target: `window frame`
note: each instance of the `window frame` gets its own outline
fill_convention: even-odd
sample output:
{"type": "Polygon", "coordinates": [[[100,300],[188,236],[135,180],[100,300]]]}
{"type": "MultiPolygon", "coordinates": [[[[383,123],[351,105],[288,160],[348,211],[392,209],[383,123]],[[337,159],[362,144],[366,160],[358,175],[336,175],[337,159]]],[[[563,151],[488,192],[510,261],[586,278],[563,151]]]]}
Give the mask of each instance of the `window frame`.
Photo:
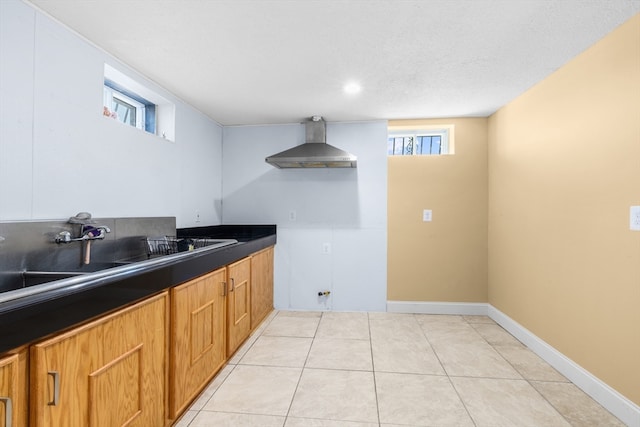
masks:
{"type": "Polygon", "coordinates": [[[105,81],[104,88],[104,104],[109,107],[110,111],[115,111],[114,104],[114,98],[135,108],[136,112],[136,115],[135,126],[129,122],[125,122],[118,117],[115,119],[122,123],[144,130],[151,132],[145,127],[146,119],[146,105],[139,101],[114,88],[105,81]]]}
{"type": "Polygon", "coordinates": [[[426,128],[404,129],[390,129],[388,132],[388,143],[390,138],[396,138],[400,137],[405,138],[413,138],[412,153],[405,153],[403,149],[403,154],[390,153],[387,147],[387,156],[436,156],[453,154],[450,143],[452,131],[452,126],[438,126],[440,127],[426,128]],[[416,153],[417,141],[417,137],[432,137],[435,136],[440,136],[441,140],[439,154],[427,153],[416,153]]]}
{"type": "MultiPolygon", "coordinates": [[[[105,103],[104,87],[108,87],[144,105],[145,109],[144,121],[141,127],[137,127],[149,134],[170,142],[175,142],[175,125],[176,105],[165,96],[161,95],[161,91],[151,83],[130,75],[130,71],[125,72],[120,70],[105,61],[104,66],[103,91],[103,108],[101,112],[103,116],[113,118],[111,111],[112,105],[105,103]]],[[[127,123],[127,126],[134,127],[127,123]]]]}

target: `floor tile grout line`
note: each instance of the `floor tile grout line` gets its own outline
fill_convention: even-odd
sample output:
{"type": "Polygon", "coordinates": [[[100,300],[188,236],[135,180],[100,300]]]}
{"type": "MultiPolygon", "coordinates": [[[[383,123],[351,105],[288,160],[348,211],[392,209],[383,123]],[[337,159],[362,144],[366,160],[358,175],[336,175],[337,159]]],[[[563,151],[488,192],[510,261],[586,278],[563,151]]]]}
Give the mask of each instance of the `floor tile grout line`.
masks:
{"type": "Polygon", "coordinates": [[[374,392],[376,407],[377,418],[379,427],[381,424],[380,407],[378,395],[378,391],[376,375],[376,371],[375,360],[373,354],[373,341],[371,327],[371,318],[370,313],[367,313],[367,318],[369,337],[369,346],[371,361],[374,392]]]}
{"type": "MultiPolygon", "coordinates": [[[[532,384],[530,379],[525,376],[518,368],[497,349],[493,343],[491,343],[488,339],[478,332],[476,328],[473,328],[487,343],[506,363],[510,365],[535,392],[545,401],[551,406],[556,413],[570,425],[571,425],[570,421],[566,418],[562,412],[550,401],[532,384]]],[[[499,325],[496,325],[499,327],[506,333],[512,336],[511,334],[499,325]]],[[[525,346],[523,347],[530,351],[530,349],[525,345],[518,340],[518,342],[525,346]]],[[[518,339],[514,337],[516,340],[518,339]]]]}
{"type": "MultiPolygon", "coordinates": [[[[263,335],[262,334],[267,327],[279,313],[278,309],[273,311],[276,313],[272,313],[267,317],[268,321],[265,325],[260,325],[254,333],[256,337],[247,349],[243,356],[238,359],[238,363],[233,363],[227,362],[213,377],[205,388],[200,394],[199,396],[194,399],[189,408],[193,405],[223,371],[226,367],[231,367],[230,371],[226,375],[209,398],[202,405],[200,409],[196,410],[196,415],[189,422],[186,427],[190,427],[193,422],[204,409],[208,403],[215,395],[233,372],[234,372],[244,356],[255,343],[258,337],[263,335]]],[[[232,360],[235,354],[229,359],[232,360]]],[[[185,413],[189,410],[188,408],[185,413]]]]}
{"type": "Polygon", "coordinates": [[[434,354],[441,366],[449,383],[453,389],[462,405],[467,415],[473,424],[473,425],[477,427],[478,425],[476,421],[473,417],[469,409],[452,380],[451,376],[442,362],[434,346],[432,345],[427,333],[418,320],[414,315],[415,320],[430,346],[434,354]]]}
{"type": "MultiPolygon", "coordinates": [[[[236,364],[230,365],[232,364],[229,364],[224,367],[228,366],[232,367],[231,368],[219,385],[217,386],[215,390],[212,394],[207,401],[208,402],[203,403],[202,408],[198,409],[198,413],[200,413],[213,398],[218,391],[227,380],[231,374],[235,371],[238,365],[236,364]]],[[[215,377],[211,380],[209,384],[211,384],[220,373],[222,373],[222,372],[223,367],[215,377]]]]}
{"type": "Polygon", "coordinates": [[[449,383],[455,392],[464,408],[469,418],[473,424],[474,426],[478,426],[478,424],[472,415],[467,405],[464,400],[460,394],[459,390],[456,387],[451,377],[447,375],[447,380],[448,378],[449,383]]]}
{"type": "Polygon", "coordinates": [[[548,403],[556,412],[562,418],[567,422],[569,426],[573,425],[571,422],[552,402],[533,385],[529,379],[525,379],[529,385],[534,391],[540,395],[542,399],[548,403]]]}
{"type": "Polygon", "coordinates": [[[445,376],[449,376],[449,374],[441,359],[431,341],[427,333],[420,322],[418,320],[416,316],[417,315],[413,315],[414,320],[415,320],[418,327],[422,333],[434,354],[443,371],[445,376]]]}
{"type": "MultiPolygon", "coordinates": [[[[462,404],[473,426],[479,426],[478,422],[474,419],[454,382],[457,378],[464,378],[480,380],[492,380],[501,381],[508,380],[520,382],[525,380],[529,387],[535,389],[535,394],[550,406],[558,417],[569,425],[573,425],[571,421],[572,412],[563,412],[555,405],[540,391],[534,385],[534,383],[561,384],[575,384],[571,381],[547,380],[537,380],[526,376],[523,372],[530,372],[526,369],[522,372],[518,369],[515,364],[519,359],[515,359],[507,352],[503,354],[498,348],[501,347],[501,337],[494,334],[491,328],[482,329],[482,327],[476,328],[482,324],[491,325],[491,323],[472,322],[468,319],[462,316],[463,324],[469,325],[476,335],[480,336],[482,342],[487,344],[519,375],[519,378],[506,378],[502,376],[491,376],[453,375],[446,370],[438,353],[429,338],[428,328],[423,327],[423,322],[418,320],[420,315],[412,313],[411,317],[414,321],[410,323],[416,325],[429,346],[439,364],[444,374],[388,371],[389,373],[401,375],[406,375],[438,377],[446,376],[450,385],[455,392],[459,400],[462,404]]],[[[237,358],[238,363],[227,363],[230,369],[222,381],[217,386],[207,401],[202,403],[200,409],[194,411],[195,415],[191,418],[187,424],[179,424],[185,427],[197,425],[195,421],[203,412],[234,413],[246,415],[251,414],[247,412],[209,411],[205,409],[207,404],[219,391],[239,365],[261,367],[295,368],[300,369],[300,373],[281,427],[287,425],[287,420],[292,419],[291,414],[291,410],[305,370],[326,370],[351,372],[355,371],[364,372],[372,372],[374,393],[377,415],[377,425],[381,426],[381,410],[378,393],[378,385],[376,379],[376,374],[387,372],[378,370],[374,359],[373,338],[373,330],[377,327],[377,323],[373,320],[380,320],[368,312],[367,313],[367,327],[369,339],[368,353],[371,358],[371,371],[365,370],[344,368],[340,369],[319,367],[315,368],[307,366],[314,344],[319,340],[318,333],[321,328],[322,320],[325,316],[325,313],[321,313],[315,326],[314,332],[312,337],[293,337],[296,338],[311,338],[311,342],[305,356],[303,366],[301,367],[270,365],[241,364],[242,361],[260,338],[268,335],[263,335],[269,326],[278,316],[278,312],[269,318],[269,323],[260,327],[255,331],[256,335],[250,344],[244,351],[241,357],[237,358]]],[[[364,341],[363,339],[351,338],[345,338],[345,340],[357,340],[364,341]]],[[[328,418],[319,418],[311,417],[311,419],[324,420],[328,418]]],[[[219,376],[216,374],[209,384],[210,384],[219,376]]],[[[402,325],[402,327],[413,327],[409,325],[402,325]]],[[[508,335],[513,336],[507,331],[503,331],[508,335]]],[[[524,348],[530,351],[528,347],[523,344],[524,348]]],[[[200,398],[198,397],[192,403],[192,405],[200,398]]],[[[390,322],[395,320],[391,317],[389,317],[390,322]]],[[[503,343],[502,348],[509,343],[503,343]]],[[[380,318],[381,321],[387,318],[380,318]]],[[[361,348],[366,351],[366,347],[361,348]]],[[[398,325],[390,325],[394,327],[398,325]]]]}
{"type": "MultiPolygon", "coordinates": [[[[473,325],[473,323],[468,321],[464,316],[460,316],[466,325],[470,326],[474,333],[480,338],[481,342],[485,343],[503,360],[519,375],[521,379],[525,379],[524,375],[497,349],[495,347],[490,341],[477,331],[477,330],[473,325]]],[[[425,336],[429,334],[423,329],[425,336]]],[[[435,353],[436,351],[435,347],[432,346],[435,353]]],[[[478,378],[484,378],[482,377],[475,377],[478,378]]],[[[447,372],[448,376],[450,374],[447,372]]],[[[504,332],[508,333],[507,331],[504,332]]]]}
{"type": "Polygon", "coordinates": [[[325,313],[321,313],[312,338],[311,343],[307,352],[302,368],[301,368],[297,383],[288,406],[284,421],[283,426],[286,425],[287,421],[290,416],[291,409],[293,405],[294,400],[304,373],[309,357],[321,323],[325,313]]]}
{"type": "MultiPolygon", "coordinates": [[[[494,351],[499,354],[502,359],[508,364],[522,377],[522,381],[524,381],[545,401],[551,406],[556,413],[570,425],[571,425],[570,421],[566,418],[562,412],[540,392],[537,388],[533,386],[530,379],[525,377],[525,375],[508,359],[498,350],[498,348],[484,336],[478,332],[478,331],[471,323],[467,321],[472,327],[479,336],[481,336],[494,351]]],[[[513,337],[511,334],[499,325],[496,325],[502,330],[509,335],[513,337]]],[[[524,345],[524,348],[530,351],[530,349],[525,345],[518,340],[520,344],[524,345]]],[[[498,378],[485,377],[488,379],[494,379],[498,380],[498,378]]],[[[518,339],[514,337],[514,339],[518,339]]]]}

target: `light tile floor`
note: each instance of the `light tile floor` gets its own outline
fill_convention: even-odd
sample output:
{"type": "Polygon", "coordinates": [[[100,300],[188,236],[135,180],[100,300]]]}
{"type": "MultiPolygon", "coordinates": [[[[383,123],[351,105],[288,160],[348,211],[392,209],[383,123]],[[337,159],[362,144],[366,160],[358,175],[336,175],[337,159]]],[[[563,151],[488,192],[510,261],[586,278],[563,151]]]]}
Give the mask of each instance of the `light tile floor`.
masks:
{"type": "Polygon", "coordinates": [[[271,427],[309,427],[490,426],[533,426],[537,427],[574,426],[625,426],[621,422],[489,318],[485,316],[461,316],[376,313],[297,312],[275,311],[239,350],[177,423],[177,427],[271,427]]]}

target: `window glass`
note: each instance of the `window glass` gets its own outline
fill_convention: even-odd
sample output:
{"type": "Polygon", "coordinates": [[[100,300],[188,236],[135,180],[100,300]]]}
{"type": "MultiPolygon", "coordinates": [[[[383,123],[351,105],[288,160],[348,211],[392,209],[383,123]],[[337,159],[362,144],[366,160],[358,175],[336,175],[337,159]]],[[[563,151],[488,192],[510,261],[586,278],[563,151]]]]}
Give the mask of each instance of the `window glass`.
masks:
{"type": "Polygon", "coordinates": [[[103,115],[130,126],[137,128],[171,141],[175,141],[175,105],[144,83],[128,75],[105,63],[104,68],[103,93],[103,115]]]}
{"type": "Polygon", "coordinates": [[[146,107],[152,105],[143,99],[129,92],[128,95],[114,87],[115,85],[105,82],[104,89],[104,115],[111,117],[125,124],[152,132],[156,131],[148,126],[149,120],[146,120],[147,111],[153,113],[154,109],[149,109],[146,107]]]}
{"type": "Polygon", "coordinates": [[[134,126],[136,125],[136,107],[115,96],[114,95],[112,105],[113,111],[115,111],[117,115],[117,119],[122,122],[129,125],[134,126]]]}
{"type": "Polygon", "coordinates": [[[447,129],[436,129],[438,130],[418,131],[401,131],[390,133],[388,139],[388,155],[435,155],[448,154],[448,139],[449,133],[447,129]]]}

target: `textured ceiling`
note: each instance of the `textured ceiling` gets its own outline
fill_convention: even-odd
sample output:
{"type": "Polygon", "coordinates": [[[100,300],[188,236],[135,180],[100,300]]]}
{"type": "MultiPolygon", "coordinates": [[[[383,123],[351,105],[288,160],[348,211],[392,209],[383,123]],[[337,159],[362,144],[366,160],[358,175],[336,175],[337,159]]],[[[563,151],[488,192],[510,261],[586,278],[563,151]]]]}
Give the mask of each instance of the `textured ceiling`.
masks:
{"type": "Polygon", "coordinates": [[[323,115],[327,121],[478,116],[487,116],[528,89],[640,11],[640,0],[296,0],[30,0],[35,5],[223,125],[297,122],[311,115],[323,115]],[[361,83],[362,91],[354,96],[343,93],[343,85],[351,80],[361,83]]]}

